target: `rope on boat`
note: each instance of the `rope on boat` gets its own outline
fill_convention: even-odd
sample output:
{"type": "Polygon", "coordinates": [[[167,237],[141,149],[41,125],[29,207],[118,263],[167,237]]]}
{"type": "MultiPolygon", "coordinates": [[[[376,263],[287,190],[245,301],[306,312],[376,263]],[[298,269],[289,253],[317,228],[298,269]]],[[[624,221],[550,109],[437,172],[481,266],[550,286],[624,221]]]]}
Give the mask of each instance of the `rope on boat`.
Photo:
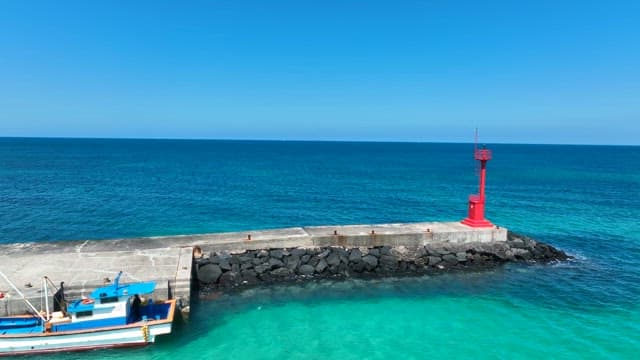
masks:
{"type": "Polygon", "coordinates": [[[149,330],[147,325],[143,325],[141,329],[142,330],[142,334],[145,342],[149,342],[149,330]]]}

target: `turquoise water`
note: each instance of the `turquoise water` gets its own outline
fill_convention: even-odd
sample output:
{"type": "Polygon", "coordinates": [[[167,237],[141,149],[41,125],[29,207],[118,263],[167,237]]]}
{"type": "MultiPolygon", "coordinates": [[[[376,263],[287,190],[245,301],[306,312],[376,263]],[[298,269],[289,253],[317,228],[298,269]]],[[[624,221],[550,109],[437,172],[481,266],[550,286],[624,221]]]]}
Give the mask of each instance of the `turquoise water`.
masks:
{"type": "MultiPolygon", "coordinates": [[[[574,261],[555,265],[509,266],[483,273],[366,281],[355,280],[255,289],[195,304],[192,313],[195,320],[179,328],[173,336],[145,349],[101,351],[45,357],[59,359],[92,358],[173,359],[177,357],[255,359],[298,358],[312,359],[463,358],[636,358],[640,347],[640,147],[491,145],[495,155],[488,167],[488,216],[492,221],[557,246],[576,257],[574,261]]],[[[459,220],[465,216],[467,195],[476,190],[471,144],[341,143],[217,141],[21,139],[0,139],[0,243],[227,231],[307,225],[459,220]]]]}

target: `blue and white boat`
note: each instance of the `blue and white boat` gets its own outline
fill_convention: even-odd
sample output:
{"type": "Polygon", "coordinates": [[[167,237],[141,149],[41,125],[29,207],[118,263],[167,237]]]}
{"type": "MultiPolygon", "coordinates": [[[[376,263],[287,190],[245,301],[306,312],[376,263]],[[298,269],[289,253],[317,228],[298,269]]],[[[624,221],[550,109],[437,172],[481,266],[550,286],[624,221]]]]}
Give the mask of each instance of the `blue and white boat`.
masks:
{"type": "MultiPolygon", "coordinates": [[[[154,342],[157,335],[171,334],[176,305],[175,299],[155,303],[151,301],[142,303],[140,296],[151,296],[155,287],[155,282],[142,282],[126,284],[120,284],[121,271],[110,285],[98,288],[87,297],[70,301],[65,310],[50,312],[46,284],[44,292],[46,301],[46,311],[38,311],[29,303],[15,286],[0,271],[0,273],[22,297],[33,311],[33,314],[0,318],[0,356],[6,356],[67,351],[77,351],[118,347],[143,346],[154,342]]],[[[59,290],[54,299],[61,294],[59,290]]]]}

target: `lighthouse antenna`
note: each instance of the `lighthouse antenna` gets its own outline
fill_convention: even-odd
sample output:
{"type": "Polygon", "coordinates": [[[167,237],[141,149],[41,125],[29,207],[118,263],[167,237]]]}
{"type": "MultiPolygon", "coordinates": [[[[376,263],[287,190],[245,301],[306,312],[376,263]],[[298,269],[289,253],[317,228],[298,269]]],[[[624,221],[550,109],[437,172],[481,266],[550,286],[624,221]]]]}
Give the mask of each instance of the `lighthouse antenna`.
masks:
{"type": "Polygon", "coordinates": [[[476,126],[475,130],[475,134],[474,147],[474,154],[477,149],[478,145],[478,129],[476,126]]]}
{"type": "Polygon", "coordinates": [[[480,166],[479,162],[475,161],[475,155],[478,149],[478,129],[476,126],[475,130],[474,145],[474,175],[476,176],[480,176],[480,166]]]}

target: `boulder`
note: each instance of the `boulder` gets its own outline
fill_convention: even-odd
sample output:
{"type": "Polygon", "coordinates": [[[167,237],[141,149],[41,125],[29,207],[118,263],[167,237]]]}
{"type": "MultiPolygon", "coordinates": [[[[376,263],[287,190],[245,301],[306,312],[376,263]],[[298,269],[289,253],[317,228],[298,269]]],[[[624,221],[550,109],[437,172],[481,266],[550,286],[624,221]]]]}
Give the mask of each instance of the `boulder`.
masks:
{"type": "Polygon", "coordinates": [[[438,256],[428,256],[428,265],[430,266],[434,266],[442,262],[442,259],[438,256]]]}
{"type": "Polygon", "coordinates": [[[327,264],[331,266],[336,266],[340,264],[340,259],[339,255],[334,252],[332,252],[326,259],[327,264]]]}
{"type": "Polygon", "coordinates": [[[444,262],[451,265],[456,264],[458,261],[456,256],[452,254],[447,254],[442,257],[442,258],[444,262]]]}
{"type": "Polygon", "coordinates": [[[324,258],[326,257],[330,254],[330,250],[328,249],[323,250],[320,254],[318,254],[319,259],[320,258],[324,258]]]}
{"type": "Polygon", "coordinates": [[[302,275],[311,275],[313,274],[315,270],[313,266],[306,264],[300,266],[298,272],[302,275]]]}
{"type": "Polygon", "coordinates": [[[355,272],[360,273],[364,271],[366,267],[366,263],[361,259],[358,260],[353,262],[350,262],[349,264],[349,268],[355,272]]]}
{"type": "Polygon", "coordinates": [[[257,272],[255,273],[261,274],[265,272],[270,269],[270,266],[267,264],[262,264],[255,266],[254,269],[257,272]]]}
{"type": "Polygon", "coordinates": [[[272,250],[269,252],[269,256],[272,258],[278,259],[282,259],[284,255],[284,253],[282,249],[274,249],[276,250],[272,250]]]}
{"type": "Polygon", "coordinates": [[[247,270],[241,272],[241,282],[245,284],[251,284],[249,285],[257,284],[259,281],[257,277],[257,273],[253,270],[247,270]]]}
{"type": "Polygon", "coordinates": [[[199,268],[197,272],[198,280],[203,283],[213,283],[217,282],[219,278],[222,274],[222,269],[218,265],[214,264],[208,264],[199,268]]]}
{"type": "Polygon", "coordinates": [[[301,257],[301,263],[306,264],[308,263],[311,258],[311,255],[306,254],[301,257]]]}
{"type": "Polygon", "coordinates": [[[255,255],[260,258],[261,258],[269,256],[269,251],[262,249],[264,250],[257,251],[259,252],[255,255]]]}
{"type": "Polygon", "coordinates": [[[348,251],[346,250],[342,247],[332,247],[332,252],[337,254],[340,257],[348,257],[348,251]]]}
{"type": "Polygon", "coordinates": [[[321,259],[317,256],[313,256],[309,261],[308,263],[313,266],[317,266],[321,259]]]}
{"type": "Polygon", "coordinates": [[[282,277],[283,277],[287,276],[291,274],[291,271],[287,268],[282,267],[271,271],[271,274],[275,276],[282,277]]]}
{"type": "Polygon", "coordinates": [[[270,258],[268,262],[269,267],[272,269],[274,269],[279,268],[284,266],[284,264],[281,260],[274,258],[270,258]]]}
{"type": "Polygon", "coordinates": [[[306,249],[300,248],[296,248],[292,249],[288,252],[292,255],[290,256],[295,256],[300,258],[306,254],[306,249]]]}
{"type": "Polygon", "coordinates": [[[231,265],[228,260],[229,259],[223,259],[219,260],[219,265],[222,270],[226,271],[230,271],[231,269],[231,265]]]}
{"type": "Polygon", "coordinates": [[[230,271],[222,274],[219,279],[218,283],[223,286],[228,286],[226,287],[237,285],[240,279],[240,274],[237,273],[232,271],[230,271]]]}
{"type": "Polygon", "coordinates": [[[393,256],[384,254],[380,256],[380,263],[386,265],[395,264],[397,263],[397,259],[393,256]]]}
{"type": "Polygon", "coordinates": [[[375,268],[378,264],[378,259],[374,256],[370,254],[362,258],[363,262],[365,263],[368,270],[371,270],[375,268]]]}
{"type": "Polygon", "coordinates": [[[294,255],[290,256],[285,259],[286,267],[291,270],[293,270],[298,267],[300,263],[300,259],[296,256],[292,256],[294,255]]]}
{"type": "Polygon", "coordinates": [[[322,273],[328,266],[327,261],[326,263],[325,259],[320,259],[320,260],[316,266],[315,267],[315,271],[318,273],[322,273]]]}
{"type": "Polygon", "coordinates": [[[369,255],[376,256],[374,257],[379,257],[380,255],[380,250],[378,248],[374,248],[369,250],[369,255]]]}
{"type": "Polygon", "coordinates": [[[380,254],[383,255],[391,255],[391,247],[389,246],[382,246],[380,249],[380,254]]]}
{"type": "Polygon", "coordinates": [[[354,262],[361,259],[362,258],[362,254],[360,250],[357,248],[355,248],[350,251],[349,258],[348,258],[350,262],[354,262]]]}

